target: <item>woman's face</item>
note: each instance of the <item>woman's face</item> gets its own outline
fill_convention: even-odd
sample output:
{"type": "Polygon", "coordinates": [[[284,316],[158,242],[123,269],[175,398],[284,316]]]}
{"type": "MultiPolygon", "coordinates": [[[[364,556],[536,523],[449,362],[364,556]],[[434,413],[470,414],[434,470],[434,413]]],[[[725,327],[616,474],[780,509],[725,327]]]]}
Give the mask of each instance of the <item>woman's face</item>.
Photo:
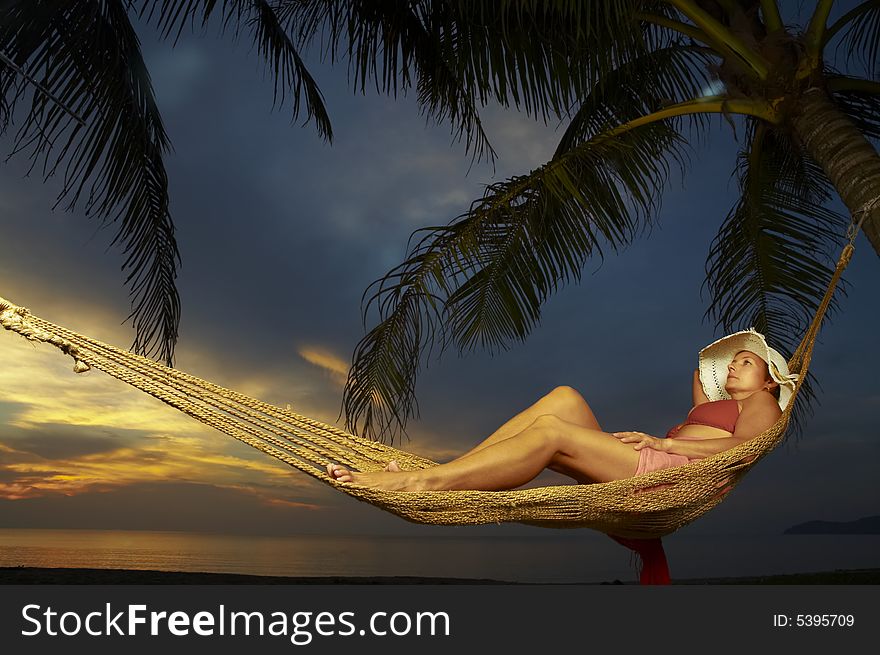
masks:
{"type": "Polygon", "coordinates": [[[777,385],[774,381],[768,383],[769,375],[767,363],[761,358],[751,351],[739,351],[728,366],[728,376],[725,388],[728,393],[737,392],[754,392],[766,388],[769,384],[771,388],[777,385]]]}

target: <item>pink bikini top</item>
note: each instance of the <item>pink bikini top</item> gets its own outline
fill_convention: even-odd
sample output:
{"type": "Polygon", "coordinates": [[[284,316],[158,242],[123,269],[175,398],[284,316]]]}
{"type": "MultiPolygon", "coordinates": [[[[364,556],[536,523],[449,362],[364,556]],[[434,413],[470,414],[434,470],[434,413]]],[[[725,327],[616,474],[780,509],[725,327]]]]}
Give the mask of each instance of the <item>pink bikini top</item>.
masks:
{"type": "Polygon", "coordinates": [[[685,422],[672,428],[667,434],[667,438],[672,437],[685,425],[701,425],[715,427],[733,433],[740,413],[738,402],[734,398],[703,403],[694,407],[686,418],[685,422]]]}

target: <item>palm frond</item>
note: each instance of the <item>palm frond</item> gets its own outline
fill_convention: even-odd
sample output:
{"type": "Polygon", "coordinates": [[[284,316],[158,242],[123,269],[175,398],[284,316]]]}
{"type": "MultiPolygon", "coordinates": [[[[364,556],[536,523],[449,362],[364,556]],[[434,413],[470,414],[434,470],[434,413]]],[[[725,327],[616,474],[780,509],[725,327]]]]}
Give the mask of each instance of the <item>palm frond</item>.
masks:
{"type": "Polygon", "coordinates": [[[562,115],[621,61],[629,60],[646,48],[642,26],[631,17],[642,3],[628,0],[613,3],[591,0],[580,2],[561,0],[538,3],[528,1],[499,3],[488,0],[476,1],[460,0],[449,3],[450,11],[434,18],[434,28],[449,37],[449,50],[457,52],[458,65],[464,77],[474,81],[474,90],[505,105],[509,102],[528,115],[546,119],[562,115]]]}
{"type": "MultiPolygon", "coordinates": [[[[63,109],[81,125],[85,127],[85,121],[75,112],[68,107],[58,98],[14,62],[10,59],[2,52],[0,52],[0,72],[4,68],[8,67],[14,75],[18,75],[35,88],[32,90],[45,94],[50,100],[63,109]]],[[[0,134],[5,130],[7,121],[3,120],[3,114],[0,114],[0,134]]],[[[5,105],[5,96],[0,99],[0,112],[4,111],[5,105]]],[[[4,85],[0,82],[0,88],[4,85]]]]}
{"type": "Polygon", "coordinates": [[[48,93],[22,83],[6,69],[0,81],[0,91],[12,116],[19,102],[30,97],[30,107],[15,137],[12,155],[28,151],[32,170],[40,163],[44,179],[63,169],[62,190],[56,203],[72,210],[85,192],[85,213],[99,217],[104,225],[119,224],[112,246],[119,242],[126,257],[122,267],[132,298],[132,319],[136,334],[132,350],[172,363],[181,309],[175,282],[179,257],[168,207],[167,183],[163,157],[170,147],[155,103],[149,77],[123,1],[95,3],[86,0],[34,1],[6,4],[0,14],[0,49],[48,93]],[[70,112],[82,117],[82,125],[70,112]]]}
{"type": "Polygon", "coordinates": [[[278,12],[279,4],[278,0],[227,0],[221,3],[216,0],[141,0],[140,15],[156,25],[163,38],[178,40],[188,23],[194,29],[197,19],[203,28],[217,12],[225,30],[230,29],[236,38],[244,27],[249,29],[260,55],[264,58],[274,77],[274,103],[283,105],[289,94],[292,99],[292,120],[298,120],[304,108],[306,115],[304,124],[313,120],[320,136],[327,141],[332,141],[332,125],[320,89],[304,63],[292,38],[287,32],[278,12]]]}
{"type": "Polygon", "coordinates": [[[836,24],[831,27],[835,35],[840,31],[841,36],[836,45],[835,53],[842,49],[846,54],[846,62],[850,64],[854,60],[864,67],[868,77],[876,80],[880,79],[880,0],[866,0],[842,17],[836,24]]]}
{"type": "MultiPolygon", "coordinates": [[[[830,94],[840,110],[845,113],[865,136],[871,139],[880,139],[880,94],[868,92],[857,88],[851,89],[834,89],[830,94]]],[[[849,80],[857,82],[862,78],[846,76],[837,76],[837,79],[849,80]]]]}
{"type": "MultiPolygon", "coordinates": [[[[17,83],[18,74],[17,69],[7,64],[5,59],[0,59],[0,91],[7,90],[11,90],[11,94],[14,96],[20,83],[17,83]]],[[[12,101],[7,98],[6,92],[0,92],[0,136],[6,133],[9,127],[12,116],[12,101]]]]}
{"type": "Polygon", "coordinates": [[[364,324],[374,304],[381,320],[357,345],[342,402],[349,429],[376,438],[384,438],[386,430],[404,430],[407,418],[413,415],[415,377],[426,349],[429,359],[439,331],[443,350],[455,342],[461,353],[479,346],[493,351],[507,348],[514,340],[524,340],[539,321],[541,307],[555,290],[574,279],[579,281],[582,267],[590,256],[601,255],[603,247],[620,250],[651,222],[660,208],[660,195],[674,163],[685,166],[684,139],[673,129],[664,123],[652,123],[611,138],[603,136],[589,141],[528,174],[488,187],[482,199],[447,226],[421,228],[412,234],[425,233],[404,262],[367,288],[379,287],[364,305],[364,324]]]}
{"type": "MultiPolygon", "coordinates": [[[[704,48],[674,43],[667,44],[624,63],[606,76],[581,103],[561,139],[556,152],[558,156],[582,142],[613,127],[658,110],[663,106],[714,94],[713,84],[717,84],[708,71],[716,58],[704,48]]],[[[698,137],[710,123],[706,113],[689,114],[691,136],[698,137]]],[[[677,127],[681,119],[676,117],[672,124],[677,127]]]]}
{"type": "Polygon", "coordinates": [[[647,3],[630,0],[612,3],[592,0],[573,2],[559,0],[536,3],[531,0],[500,2],[461,0],[441,3],[424,0],[391,0],[379,3],[324,0],[281,0],[279,11],[302,45],[320,40],[321,50],[333,61],[342,56],[348,59],[349,75],[357,91],[363,93],[373,84],[379,92],[395,95],[417,85],[421,109],[435,121],[451,120],[458,140],[464,137],[478,159],[489,147],[477,110],[491,100],[541,119],[562,116],[618,63],[646,50],[644,28],[631,17],[636,7],[647,3]]]}
{"type": "Polygon", "coordinates": [[[495,153],[484,130],[474,98],[466,92],[467,86],[426,16],[420,15],[418,6],[406,0],[390,0],[382,3],[288,2],[280,7],[280,14],[291,32],[296,32],[303,47],[312,42],[319,33],[330,39],[330,57],[334,58],[344,41],[349,55],[349,76],[358,92],[365,93],[367,85],[374,82],[378,91],[395,96],[408,91],[415,76],[421,112],[439,123],[448,119],[453,125],[455,140],[466,139],[466,146],[476,160],[484,157],[494,161],[495,153]]]}
{"type": "MultiPolygon", "coordinates": [[[[726,332],[753,327],[764,334],[787,357],[793,353],[820,303],[834,270],[847,220],[843,215],[825,207],[832,197],[832,188],[823,171],[782,132],[758,121],[749,118],[749,147],[739,154],[736,170],[741,196],[727,216],[711,246],[707,262],[705,286],[710,291],[711,303],[705,314],[726,332]]],[[[812,414],[815,378],[810,374],[801,393],[805,401],[798,405],[792,418],[793,433],[798,435],[803,425],[805,413],[812,414]]],[[[835,297],[826,318],[830,318],[838,305],[835,297]]],[[[847,285],[842,281],[838,289],[845,294],[847,285]]]]}

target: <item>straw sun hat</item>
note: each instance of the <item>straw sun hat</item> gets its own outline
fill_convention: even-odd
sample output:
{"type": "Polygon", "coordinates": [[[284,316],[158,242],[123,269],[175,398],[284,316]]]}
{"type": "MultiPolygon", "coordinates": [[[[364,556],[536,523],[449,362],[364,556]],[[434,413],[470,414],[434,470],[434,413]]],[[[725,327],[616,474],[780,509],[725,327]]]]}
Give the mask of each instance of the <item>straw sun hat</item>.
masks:
{"type": "Polygon", "coordinates": [[[710,344],[699,352],[699,375],[704,392],[710,401],[731,399],[725,389],[728,373],[728,366],[738,352],[745,350],[752,352],[760,357],[767,363],[772,379],[779,384],[780,392],[778,403],[781,409],[785,409],[792,395],[798,375],[789,373],[786,359],[777,351],[769,346],[762,334],[752,328],[728,335],[710,344]]]}

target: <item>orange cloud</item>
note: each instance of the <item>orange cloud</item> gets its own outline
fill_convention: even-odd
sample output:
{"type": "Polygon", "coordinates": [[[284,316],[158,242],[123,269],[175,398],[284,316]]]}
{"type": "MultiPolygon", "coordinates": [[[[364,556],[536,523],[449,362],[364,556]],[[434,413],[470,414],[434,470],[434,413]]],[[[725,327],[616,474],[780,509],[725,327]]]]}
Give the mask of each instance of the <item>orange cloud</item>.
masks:
{"type": "Polygon", "coordinates": [[[298,353],[305,361],[329,373],[332,380],[340,387],[344,387],[347,380],[349,366],[344,360],[335,354],[323,348],[316,346],[310,346],[306,345],[299,348],[298,353]]]}
{"type": "MultiPolygon", "coordinates": [[[[0,498],[19,499],[51,495],[76,495],[97,491],[110,491],[143,483],[164,482],[190,482],[232,488],[257,494],[265,503],[318,509],[334,492],[285,465],[194,420],[154,398],[96,370],[79,375],[72,373],[72,360],[51,346],[26,342],[17,335],[0,335],[0,433],[0,498]]],[[[289,401],[297,412],[332,424],[338,399],[301,376],[297,379],[238,366],[231,367],[211,351],[181,343],[177,352],[178,367],[255,397],[267,397],[282,405],[289,401]]],[[[53,315],[45,317],[112,343],[124,343],[130,338],[130,329],[118,325],[118,317],[104,308],[65,302],[63,298],[52,306],[53,315]]],[[[336,387],[344,387],[349,367],[342,357],[319,345],[300,346],[296,352],[306,362],[326,372],[336,387]]],[[[440,462],[450,458],[457,452],[439,445],[446,441],[417,428],[410,431],[416,439],[403,447],[440,462]]]]}
{"type": "Polygon", "coordinates": [[[51,494],[73,495],[96,490],[106,490],[148,481],[186,481],[260,489],[274,488],[284,497],[301,496],[308,505],[315,495],[315,486],[291,468],[194,420],[143,393],[95,370],[78,376],[70,370],[70,360],[47,345],[34,346],[12,335],[0,339],[0,357],[5,363],[0,369],[0,497],[15,499],[51,494]],[[74,457],[44,458],[54,439],[96,440],[98,434],[107,442],[119,441],[119,447],[74,457]],[[46,448],[33,449],[37,441],[46,448]]]}

